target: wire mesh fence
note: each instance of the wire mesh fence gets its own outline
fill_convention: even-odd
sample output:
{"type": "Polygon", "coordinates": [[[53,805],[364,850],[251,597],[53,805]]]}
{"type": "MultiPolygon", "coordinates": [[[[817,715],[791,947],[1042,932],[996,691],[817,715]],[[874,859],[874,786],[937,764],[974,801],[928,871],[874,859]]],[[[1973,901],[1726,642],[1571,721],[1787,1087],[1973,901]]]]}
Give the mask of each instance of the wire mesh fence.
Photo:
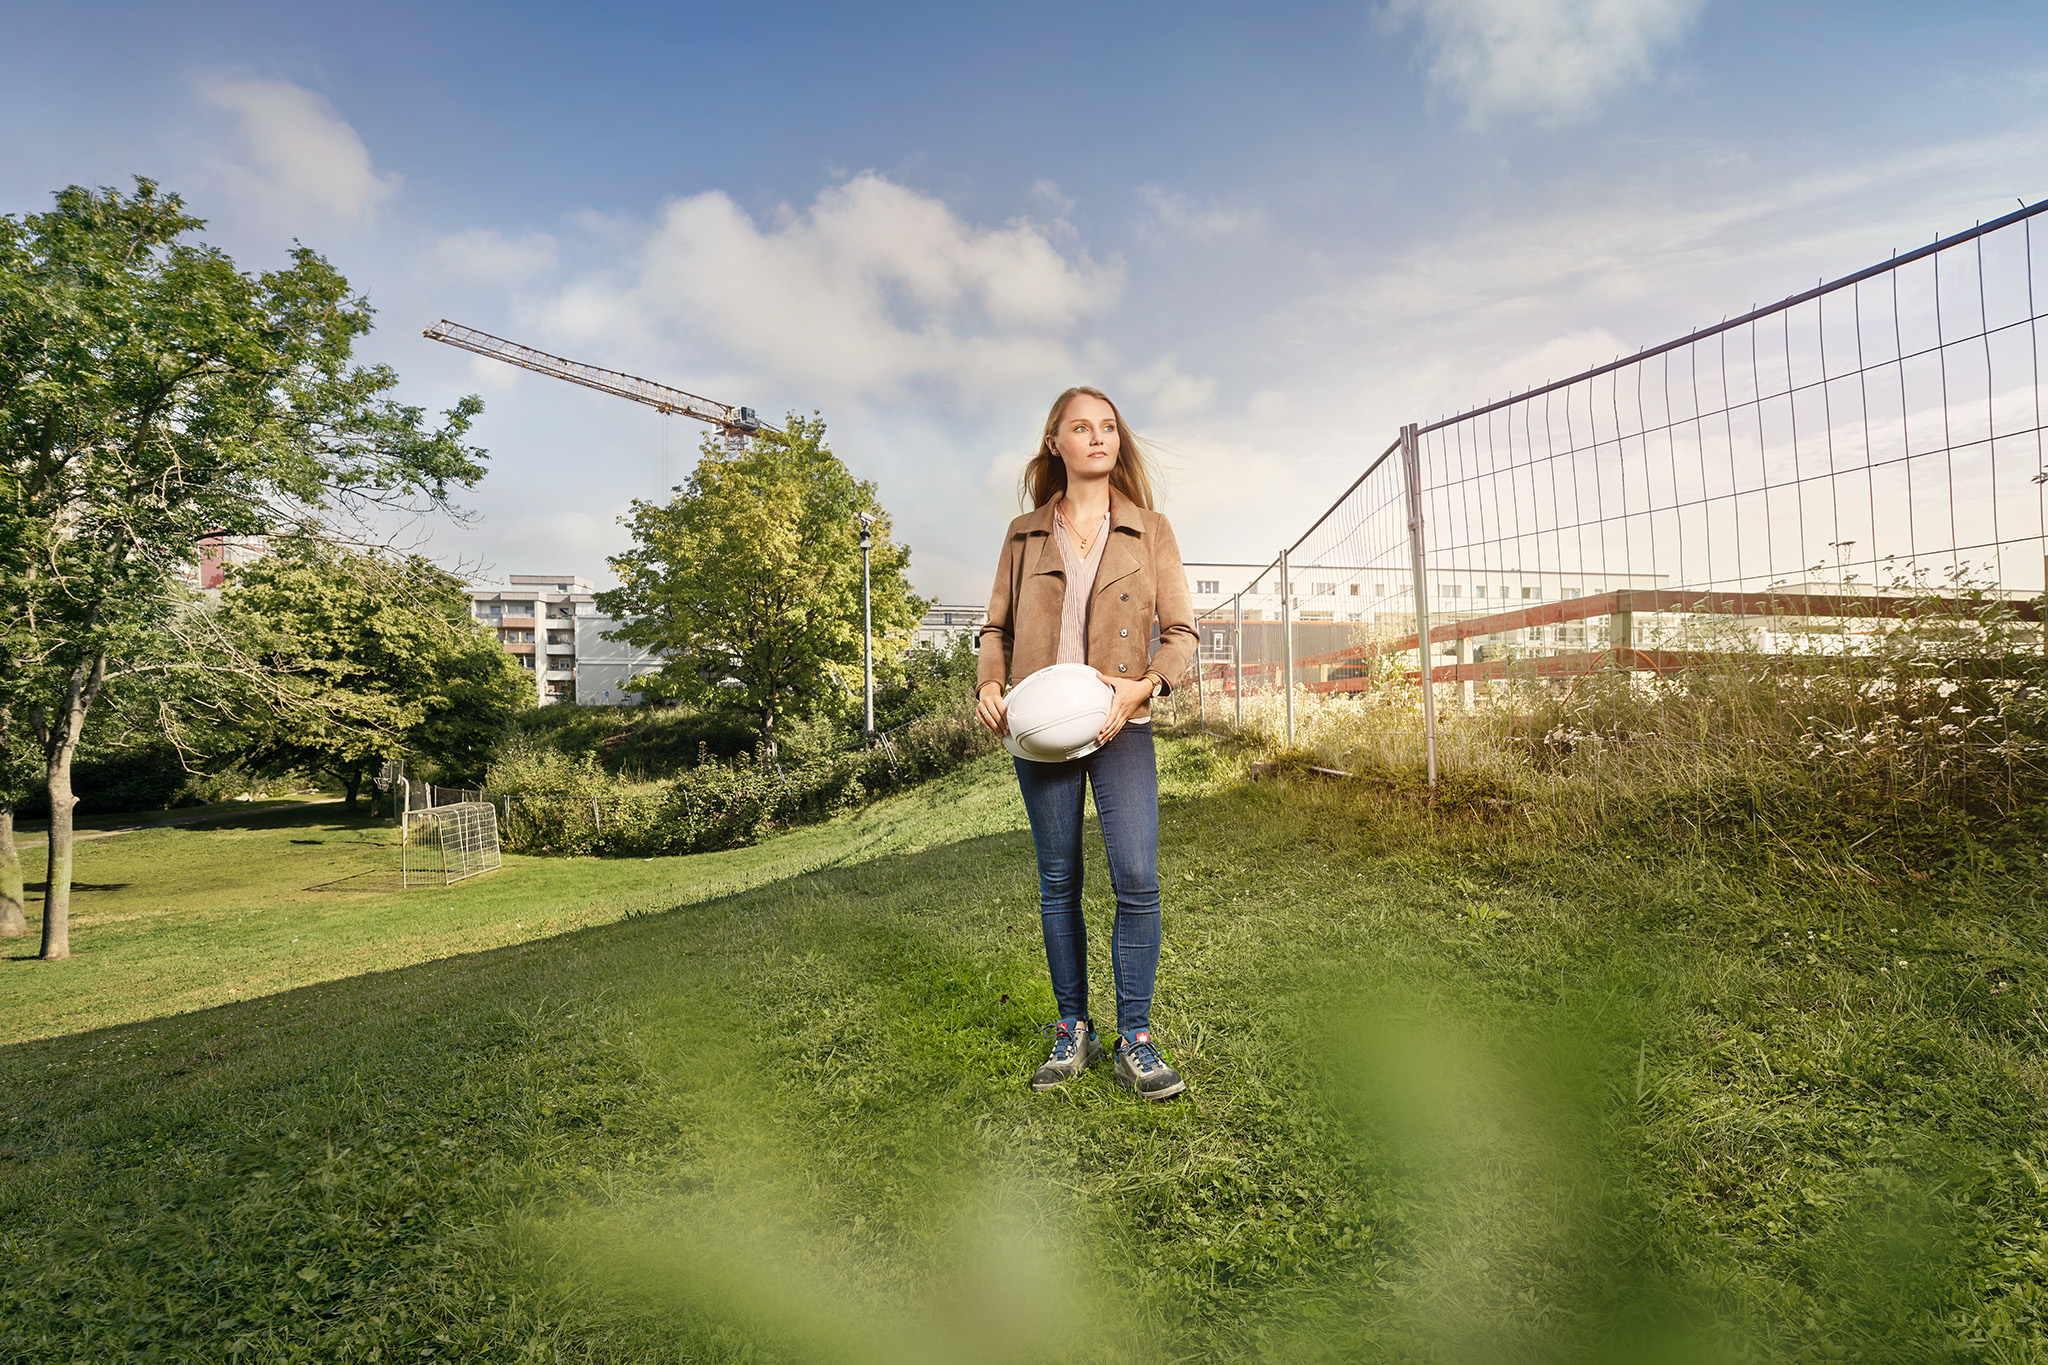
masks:
{"type": "Polygon", "coordinates": [[[2033,274],[2032,223],[2043,203],[1637,355],[1437,422],[1409,426],[1302,536],[1205,621],[1200,683],[1209,724],[1255,732],[1346,767],[1477,773],[1524,787],[1589,777],[1699,781],[1790,760],[1861,773],[1880,765],[1888,781],[2013,802],[2039,763],[2040,602],[2048,557],[2048,472],[2043,456],[2040,313],[2033,274]]]}

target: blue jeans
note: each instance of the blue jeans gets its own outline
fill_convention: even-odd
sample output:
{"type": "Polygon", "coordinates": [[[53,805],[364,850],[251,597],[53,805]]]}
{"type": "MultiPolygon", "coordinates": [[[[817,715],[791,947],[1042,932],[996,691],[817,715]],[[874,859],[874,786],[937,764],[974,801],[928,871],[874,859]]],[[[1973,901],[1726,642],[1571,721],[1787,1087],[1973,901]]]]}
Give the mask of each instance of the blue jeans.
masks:
{"type": "Polygon", "coordinates": [[[1059,763],[1014,760],[1033,833],[1041,882],[1041,923],[1053,991],[1062,1018],[1089,1018],[1085,926],[1082,912],[1084,787],[1092,785],[1116,903],[1111,960],[1117,999],[1117,1029],[1126,1036],[1148,1029],[1161,939],[1157,845],[1159,822],[1156,758],[1150,726],[1127,724],[1106,746],[1082,758],[1059,763]]]}

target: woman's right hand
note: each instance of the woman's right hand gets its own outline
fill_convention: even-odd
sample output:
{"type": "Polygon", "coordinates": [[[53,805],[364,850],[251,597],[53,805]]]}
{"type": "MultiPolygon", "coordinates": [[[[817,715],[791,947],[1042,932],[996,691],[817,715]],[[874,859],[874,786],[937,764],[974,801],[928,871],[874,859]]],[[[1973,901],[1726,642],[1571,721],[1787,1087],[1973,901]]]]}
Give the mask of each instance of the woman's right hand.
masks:
{"type": "Polygon", "coordinates": [[[993,735],[1001,739],[1007,732],[1007,708],[1000,682],[990,682],[982,685],[978,692],[977,717],[981,724],[993,735]]]}

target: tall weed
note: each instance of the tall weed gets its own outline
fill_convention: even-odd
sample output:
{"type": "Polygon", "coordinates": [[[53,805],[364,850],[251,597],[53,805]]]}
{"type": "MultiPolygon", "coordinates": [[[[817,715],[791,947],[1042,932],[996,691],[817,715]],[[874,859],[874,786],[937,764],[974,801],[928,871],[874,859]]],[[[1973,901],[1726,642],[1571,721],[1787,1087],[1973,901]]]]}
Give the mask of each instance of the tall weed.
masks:
{"type": "MultiPolygon", "coordinates": [[[[1438,795],[1508,807],[1561,833],[1589,834],[1618,820],[1692,832],[1795,829],[1856,842],[1879,830],[1948,849],[1960,840],[2039,836],[2048,806],[2048,666],[2040,627],[1959,570],[1939,584],[1911,575],[1893,580],[1885,595],[1908,600],[1900,615],[1732,622],[1707,616],[1664,625],[1658,645],[1683,645],[1693,664],[1664,676],[1616,668],[1555,683],[1512,669],[1506,681],[1437,686],[1438,795]]],[[[1420,791],[1427,757],[1420,689],[1389,663],[1365,692],[1293,696],[1293,750],[1299,759],[1420,791]]],[[[1276,690],[1244,697],[1241,726],[1234,698],[1208,705],[1209,728],[1234,732],[1269,753],[1287,749],[1286,697],[1276,690]]]]}

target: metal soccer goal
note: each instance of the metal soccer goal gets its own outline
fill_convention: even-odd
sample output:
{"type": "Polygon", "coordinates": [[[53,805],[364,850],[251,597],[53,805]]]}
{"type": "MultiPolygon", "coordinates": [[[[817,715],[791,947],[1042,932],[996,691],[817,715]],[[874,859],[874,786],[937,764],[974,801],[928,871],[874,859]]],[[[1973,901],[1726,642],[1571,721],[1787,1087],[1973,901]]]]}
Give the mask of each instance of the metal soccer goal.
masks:
{"type": "Polygon", "coordinates": [[[496,807],[491,802],[475,801],[430,807],[405,813],[402,835],[402,877],[405,888],[420,885],[446,885],[502,866],[496,807]]]}

